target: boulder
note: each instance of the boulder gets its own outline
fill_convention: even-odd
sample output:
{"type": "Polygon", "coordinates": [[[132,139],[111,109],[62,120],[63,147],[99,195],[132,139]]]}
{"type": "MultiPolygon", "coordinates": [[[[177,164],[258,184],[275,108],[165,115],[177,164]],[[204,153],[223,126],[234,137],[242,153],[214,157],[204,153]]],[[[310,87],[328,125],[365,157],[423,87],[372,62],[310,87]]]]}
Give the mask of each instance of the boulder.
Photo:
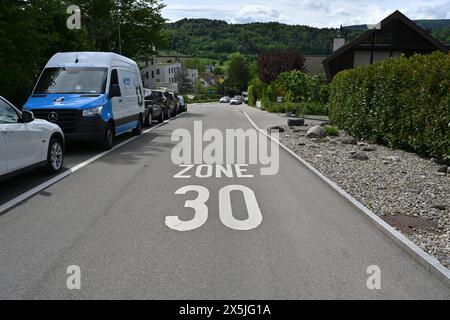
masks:
{"type": "Polygon", "coordinates": [[[357,141],[352,137],[348,135],[346,135],[341,138],[341,142],[344,144],[353,145],[357,145],[357,141]]]}
{"type": "Polygon", "coordinates": [[[320,138],[318,139],[325,138],[327,135],[327,133],[325,129],[319,125],[318,125],[311,128],[307,131],[306,136],[308,138],[320,138]]]}
{"type": "Polygon", "coordinates": [[[370,159],[368,155],[366,154],[368,153],[362,152],[358,152],[354,154],[350,157],[353,159],[359,160],[362,161],[366,161],[370,159]]]}
{"type": "Polygon", "coordinates": [[[438,170],[437,172],[440,173],[445,173],[447,174],[449,169],[450,168],[446,165],[442,165],[438,170]]]}
{"type": "Polygon", "coordinates": [[[291,127],[300,127],[305,125],[305,119],[301,118],[289,118],[287,121],[288,126],[291,127]]]}
{"type": "Polygon", "coordinates": [[[376,148],[365,146],[367,147],[362,148],[362,151],[367,152],[373,152],[378,150],[376,148]]]}
{"type": "Polygon", "coordinates": [[[386,157],[385,160],[392,162],[400,162],[401,160],[402,159],[398,156],[389,156],[391,157],[386,157]]]}
{"type": "Polygon", "coordinates": [[[285,132],[285,129],[280,126],[273,126],[275,127],[271,127],[267,130],[270,132],[275,131],[281,132],[279,133],[285,132]]]}

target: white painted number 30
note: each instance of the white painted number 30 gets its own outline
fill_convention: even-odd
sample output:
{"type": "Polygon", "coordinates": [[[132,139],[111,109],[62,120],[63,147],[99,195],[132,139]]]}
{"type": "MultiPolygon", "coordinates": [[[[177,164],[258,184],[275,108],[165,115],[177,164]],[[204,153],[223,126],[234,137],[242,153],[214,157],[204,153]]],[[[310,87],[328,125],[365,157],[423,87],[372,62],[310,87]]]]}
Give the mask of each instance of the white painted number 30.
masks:
{"type": "MultiPolygon", "coordinates": [[[[257,228],[263,220],[262,215],[253,191],[247,187],[239,185],[232,185],[222,188],[219,192],[219,210],[220,218],[223,224],[228,227],[235,230],[249,230],[257,228]],[[231,191],[241,191],[244,197],[248,214],[248,218],[244,220],[238,220],[233,216],[231,202],[231,191]]],[[[205,205],[209,198],[209,191],[205,187],[192,185],[181,188],[174,193],[178,195],[184,195],[190,191],[194,191],[198,193],[198,197],[194,200],[186,201],[185,207],[194,209],[195,213],[194,218],[189,221],[181,221],[178,216],[167,216],[164,223],[170,228],[177,231],[188,231],[196,229],[200,227],[207,221],[208,215],[208,207],[205,205]]]]}

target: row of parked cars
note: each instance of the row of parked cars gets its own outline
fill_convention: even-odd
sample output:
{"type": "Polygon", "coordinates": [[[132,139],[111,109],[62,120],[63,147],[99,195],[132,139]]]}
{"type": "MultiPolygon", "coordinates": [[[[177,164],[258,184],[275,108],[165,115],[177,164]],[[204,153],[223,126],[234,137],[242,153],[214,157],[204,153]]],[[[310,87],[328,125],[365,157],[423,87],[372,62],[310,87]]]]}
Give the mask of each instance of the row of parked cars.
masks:
{"type": "Polygon", "coordinates": [[[63,168],[65,144],[74,141],[83,141],[96,144],[103,149],[111,149],[117,136],[129,132],[140,136],[144,126],[150,126],[153,121],[161,122],[187,110],[187,106],[182,96],[163,90],[152,90],[143,88],[142,80],[138,66],[135,61],[114,53],[94,52],[71,52],[67,53],[58,53],[52,57],[44,68],[30,96],[21,111],[4,98],[0,97],[0,180],[34,168],[44,167],[51,173],[59,172],[63,168]]]}
{"type": "Polygon", "coordinates": [[[231,105],[240,105],[244,103],[248,103],[248,99],[247,97],[243,95],[244,96],[236,96],[232,97],[226,96],[220,98],[219,103],[228,103],[231,105]]]}

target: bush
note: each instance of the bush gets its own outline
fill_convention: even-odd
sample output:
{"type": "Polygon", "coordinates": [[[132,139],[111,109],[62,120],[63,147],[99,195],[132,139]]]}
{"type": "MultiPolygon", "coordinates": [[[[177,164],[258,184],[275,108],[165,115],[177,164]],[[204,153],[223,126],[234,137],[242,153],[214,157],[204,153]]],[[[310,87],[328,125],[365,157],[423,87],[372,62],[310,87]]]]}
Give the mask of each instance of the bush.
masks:
{"type": "Polygon", "coordinates": [[[410,58],[403,57],[393,58],[371,65],[344,71],[336,75],[332,84],[330,100],[330,119],[342,128],[349,129],[355,137],[371,140],[375,142],[385,144],[391,147],[404,149],[424,155],[433,156],[450,163],[450,56],[440,52],[436,52],[429,55],[416,55],[410,58]]]}
{"type": "Polygon", "coordinates": [[[280,74],[276,81],[273,84],[278,95],[285,96],[290,95],[294,102],[313,101],[323,102],[324,104],[328,102],[329,90],[329,85],[322,83],[319,77],[311,75],[298,71],[291,71],[280,74]]]}
{"type": "Polygon", "coordinates": [[[339,136],[340,134],[340,132],[338,128],[331,126],[325,126],[324,128],[328,135],[331,136],[339,136]]]}

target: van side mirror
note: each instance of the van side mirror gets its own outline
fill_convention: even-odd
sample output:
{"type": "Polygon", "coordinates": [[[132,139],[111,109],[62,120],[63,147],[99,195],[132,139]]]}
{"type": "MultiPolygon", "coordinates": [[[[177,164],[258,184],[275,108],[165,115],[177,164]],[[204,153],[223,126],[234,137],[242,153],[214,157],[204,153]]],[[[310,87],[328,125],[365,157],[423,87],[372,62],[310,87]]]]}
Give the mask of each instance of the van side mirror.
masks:
{"type": "Polygon", "coordinates": [[[118,84],[113,84],[110,89],[110,98],[116,97],[120,97],[121,96],[121,92],[120,87],[118,84]]]}
{"type": "Polygon", "coordinates": [[[35,119],[34,115],[31,111],[25,110],[23,111],[22,112],[22,122],[25,123],[30,123],[34,121],[35,119]]]}

